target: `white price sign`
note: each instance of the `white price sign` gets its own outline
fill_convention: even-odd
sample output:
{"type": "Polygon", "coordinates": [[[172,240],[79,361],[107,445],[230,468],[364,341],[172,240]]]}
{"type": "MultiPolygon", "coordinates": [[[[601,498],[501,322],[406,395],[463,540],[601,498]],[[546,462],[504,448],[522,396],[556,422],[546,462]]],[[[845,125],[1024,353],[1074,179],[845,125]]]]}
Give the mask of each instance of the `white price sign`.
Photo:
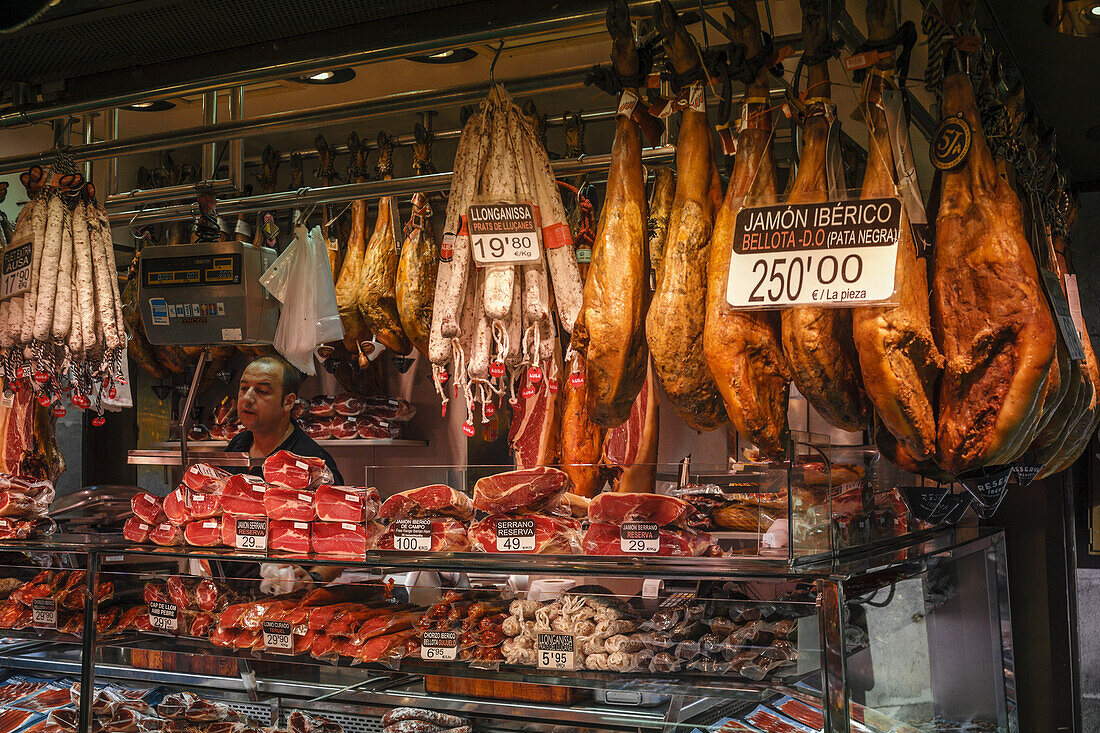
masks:
{"type": "Polygon", "coordinates": [[[400,551],[423,552],[432,550],[432,521],[428,519],[400,519],[394,521],[394,549],[400,551]]]}
{"type": "Polygon", "coordinates": [[[32,265],[33,243],[33,233],[28,226],[25,235],[14,239],[3,251],[2,267],[0,267],[0,301],[23,294],[29,290],[30,284],[30,272],[32,265]]]}
{"type": "Polygon", "coordinates": [[[660,534],[659,527],[656,523],[644,522],[625,522],[620,528],[620,549],[625,554],[655,554],[660,552],[660,534]]]}
{"type": "Polygon", "coordinates": [[[498,552],[531,552],[535,550],[535,519],[515,519],[513,520],[498,520],[496,524],[496,546],[498,552]]]}
{"type": "Polygon", "coordinates": [[[32,627],[40,629],[57,629],[57,608],[55,599],[49,598],[36,598],[32,600],[32,627]]]}
{"type": "Polygon", "coordinates": [[[790,204],[742,209],[737,215],[730,258],[726,298],[729,305],[736,309],[774,308],[798,305],[829,306],[848,306],[887,301],[894,296],[896,263],[901,221],[901,202],[896,197],[807,204],[790,204]]]}
{"type": "Polygon", "coordinates": [[[537,209],[529,203],[508,204],[507,203],[474,205],[469,207],[467,218],[470,245],[476,262],[481,265],[536,262],[541,255],[540,228],[537,209]]]}
{"type": "Polygon", "coordinates": [[[290,622],[274,621],[263,621],[262,626],[264,647],[266,651],[277,653],[292,653],[294,648],[292,630],[290,622]]]}
{"type": "Polygon", "coordinates": [[[267,518],[253,518],[237,517],[235,521],[235,531],[234,548],[241,549],[262,551],[267,549],[268,523],[267,518]]]}
{"type": "Polygon", "coordinates": [[[421,647],[421,658],[426,661],[454,661],[457,657],[457,648],[458,634],[454,631],[424,631],[421,647]]]}
{"type": "Polygon", "coordinates": [[[575,638],[572,634],[538,633],[537,638],[537,668],[542,669],[547,669],[563,671],[573,671],[575,667],[575,638]]]}
{"type": "Polygon", "coordinates": [[[178,609],[175,604],[160,602],[149,602],[149,616],[150,624],[154,630],[169,632],[173,633],[178,631],[178,609]]]}

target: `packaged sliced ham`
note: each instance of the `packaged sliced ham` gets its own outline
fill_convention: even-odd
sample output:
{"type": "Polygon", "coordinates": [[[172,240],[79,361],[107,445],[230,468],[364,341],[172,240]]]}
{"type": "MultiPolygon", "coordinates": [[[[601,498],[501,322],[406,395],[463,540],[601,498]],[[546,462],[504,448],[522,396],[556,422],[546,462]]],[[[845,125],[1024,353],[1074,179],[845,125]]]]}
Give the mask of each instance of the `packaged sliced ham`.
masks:
{"type": "Polygon", "coordinates": [[[327,522],[358,522],[371,521],[378,516],[380,501],[377,489],[342,486],[333,486],[325,484],[319,487],[314,494],[314,506],[316,519],[327,522]]]}
{"type": "Polygon", "coordinates": [[[360,438],[369,439],[395,439],[400,437],[401,427],[398,422],[388,419],[367,415],[357,417],[357,433],[360,438]]]}
{"type": "Polygon", "coordinates": [[[5,517],[21,519],[44,516],[48,510],[48,503],[44,505],[24,494],[15,492],[4,491],[0,493],[0,517],[5,517]]]}
{"type": "Polygon", "coordinates": [[[11,540],[15,539],[22,540],[37,537],[47,536],[56,532],[57,527],[53,520],[47,517],[36,517],[27,519],[5,518],[0,518],[0,540],[11,540]]]}
{"type": "Polygon", "coordinates": [[[376,538],[384,528],[377,523],[329,522],[314,521],[312,525],[312,540],[313,550],[316,554],[337,557],[362,558],[368,549],[372,549],[376,538]]]}
{"type": "Polygon", "coordinates": [[[193,546],[210,547],[223,545],[222,530],[222,523],[220,519],[205,519],[188,522],[184,528],[184,538],[186,543],[193,546]]]}
{"type": "Polygon", "coordinates": [[[221,496],[221,504],[224,513],[245,516],[261,517],[265,516],[264,495],[268,486],[261,478],[247,474],[233,475],[227,482],[221,496]]]}
{"type": "Polygon", "coordinates": [[[336,415],[347,417],[355,417],[362,413],[366,405],[365,397],[351,393],[343,393],[333,398],[332,406],[336,415]]]}
{"type": "Polygon", "coordinates": [[[682,499],[673,496],[651,493],[605,492],[592,499],[588,509],[589,520],[593,523],[605,523],[621,525],[625,522],[651,522],[663,526],[679,526],[684,527],[695,526],[703,517],[693,505],[682,499]]]}
{"type": "Polygon", "coordinates": [[[189,488],[200,493],[219,493],[231,474],[222,469],[205,464],[199,463],[191,466],[184,473],[182,483],[189,488]]]}
{"type": "Polygon", "coordinates": [[[659,550],[652,553],[630,552],[623,549],[622,528],[616,525],[603,523],[590,524],[583,540],[583,549],[585,555],[628,555],[649,554],[660,556],[696,557],[706,554],[711,545],[711,539],[709,534],[688,529],[659,528],[659,550]]]}
{"type": "Polygon", "coordinates": [[[478,479],[474,489],[474,507],[489,514],[511,514],[527,512],[538,512],[548,507],[558,507],[561,497],[572,486],[568,476],[560,470],[544,466],[496,474],[478,479]]]}
{"type": "Polygon", "coordinates": [[[407,401],[399,398],[373,396],[363,398],[363,406],[358,415],[363,416],[369,416],[379,419],[390,420],[398,422],[406,422],[412,419],[416,413],[416,407],[407,401]]]}
{"type": "Polygon", "coordinates": [[[0,473],[0,491],[5,491],[23,494],[32,498],[40,499],[47,496],[44,500],[48,503],[54,498],[54,487],[52,482],[27,476],[4,473],[0,473]]]}
{"type": "Polygon", "coordinates": [[[190,503],[189,510],[192,520],[209,518],[222,516],[223,511],[220,493],[201,493],[193,491],[190,496],[190,503]]]}
{"type": "Polygon", "coordinates": [[[338,416],[331,419],[329,432],[332,439],[344,440],[354,438],[358,436],[358,419],[354,416],[338,416]]]}
{"type": "Polygon", "coordinates": [[[268,546],[269,550],[289,552],[297,554],[306,554],[311,552],[311,523],[296,521],[271,521],[269,525],[268,546]]]}
{"type": "Polygon", "coordinates": [[[165,498],[162,505],[162,509],[168,521],[173,524],[180,525],[184,524],[191,519],[189,507],[189,497],[190,489],[184,484],[183,483],[165,498]]]}
{"type": "Polygon", "coordinates": [[[309,402],[301,398],[298,398],[291,410],[291,419],[299,421],[309,415],[309,402]]]}
{"type": "Polygon", "coordinates": [[[266,516],[271,520],[291,520],[303,522],[308,522],[314,520],[314,496],[312,491],[303,489],[292,489],[276,485],[268,488],[264,495],[263,502],[266,516]]]}
{"type": "Polygon", "coordinates": [[[568,555],[581,553],[581,525],[579,521],[566,517],[539,515],[510,516],[506,515],[492,515],[472,524],[469,532],[472,546],[475,551],[488,552],[514,552],[532,554],[568,555]]]}
{"type": "Polygon", "coordinates": [[[288,451],[280,450],[265,459],[263,470],[264,478],[268,483],[293,489],[307,489],[326,483],[332,484],[333,477],[322,458],[298,456],[288,451]]]}
{"type": "Polygon", "coordinates": [[[184,537],[182,529],[177,525],[169,523],[163,523],[154,527],[149,534],[149,540],[155,544],[161,546],[180,546],[184,544],[184,537]]]}
{"type": "Polygon", "coordinates": [[[333,417],[336,413],[333,406],[333,398],[325,395],[318,395],[311,399],[309,405],[309,411],[313,416],[321,418],[328,418],[333,417]]]}
{"type": "Polygon", "coordinates": [[[385,500],[379,511],[379,517],[385,519],[395,519],[425,517],[451,517],[466,521],[472,518],[474,505],[469,496],[453,489],[447,485],[435,484],[404,491],[394,495],[385,500]]]}
{"type": "Polygon", "coordinates": [[[331,438],[331,421],[322,419],[308,417],[302,421],[301,427],[308,436],[314,440],[323,440],[331,438]]]}
{"type": "Polygon", "coordinates": [[[141,544],[149,541],[150,534],[154,526],[146,522],[137,515],[128,519],[123,528],[123,535],[128,541],[141,544]]]}
{"type": "Polygon", "coordinates": [[[396,522],[390,524],[386,531],[378,537],[375,543],[375,549],[391,551],[398,549],[405,551],[458,552],[469,551],[470,545],[466,526],[463,522],[450,518],[435,518],[424,520],[430,523],[430,547],[425,548],[422,543],[419,548],[410,544],[406,544],[401,548],[397,548],[397,539],[399,535],[404,535],[407,529],[396,522]]]}
{"type": "Polygon", "coordinates": [[[154,525],[166,521],[162,508],[163,500],[159,497],[148,493],[142,492],[132,497],[131,502],[131,508],[135,516],[148,524],[154,525]]]}

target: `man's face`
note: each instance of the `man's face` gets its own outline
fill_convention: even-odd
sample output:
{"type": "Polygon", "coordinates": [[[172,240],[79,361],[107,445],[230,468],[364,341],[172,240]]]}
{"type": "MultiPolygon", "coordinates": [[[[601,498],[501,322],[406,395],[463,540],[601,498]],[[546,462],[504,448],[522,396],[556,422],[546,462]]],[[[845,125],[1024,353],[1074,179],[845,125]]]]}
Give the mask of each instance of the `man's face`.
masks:
{"type": "Polygon", "coordinates": [[[283,395],[282,374],[278,367],[261,363],[249,365],[242,374],[239,387],[237,408],[240,421],[245,427],[255,433],[273,432],[280,429],[284,430],[290,418],[290,412],[296,398],[294,394],[283,395]]]}

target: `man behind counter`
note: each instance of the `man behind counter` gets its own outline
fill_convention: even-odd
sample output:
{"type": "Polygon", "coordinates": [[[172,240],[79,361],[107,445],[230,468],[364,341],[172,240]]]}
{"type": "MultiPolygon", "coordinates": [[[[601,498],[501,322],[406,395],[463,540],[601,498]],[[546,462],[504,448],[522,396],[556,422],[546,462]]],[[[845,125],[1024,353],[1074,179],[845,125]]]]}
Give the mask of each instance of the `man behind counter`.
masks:
{"type": "MultiPolygon", "coordinates": [[[[302,383],[302,376],[294,366],[280,356],[270,355],[257,358],[247,366],[241,376],[237,399],[238,420],[246,429],[233,438],[226,447],[226,452],[247,452],[253,458],[264,459],[280,450],[285,450],[300,456],[322,458],[332,474],[334,485],[343,485],[343,478],[331,455],[299,427],[290,416],[302,383]]],[[[222,562],[224,577],[239,581],[231,584],[241,590],[241,582],[252,585],[259,576],[259,566],[255,563],[222,562]]],[[[315,566],[307,571],[310,578],[316,582],[331,580],[341,573],[341,568],[328,566],[315,566]]],[[[246,472],[262,477],[262,466],[249,469],[238,469],[238,473],[246,472]]]]}

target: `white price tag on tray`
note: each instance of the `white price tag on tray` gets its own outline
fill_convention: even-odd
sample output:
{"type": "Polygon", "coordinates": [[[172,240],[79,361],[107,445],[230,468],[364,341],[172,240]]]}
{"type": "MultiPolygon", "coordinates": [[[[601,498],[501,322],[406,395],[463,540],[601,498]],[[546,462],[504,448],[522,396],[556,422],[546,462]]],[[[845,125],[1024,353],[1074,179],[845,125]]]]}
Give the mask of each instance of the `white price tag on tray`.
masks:
{"type": "Polygon", "coordinates": [[[174,632],[178,631],[178,607],[174,604],[154,601],[149,603],[149,616],[150,624],[154,630],[170,632],[174,632]]]}
{"type": "Polygon", "coordinates": [[[428,519],[399,519],[394,521],[394,550],[401,551],[425,552],[432,550],[432,521],[428,519]]]}
{"type": "Polygon", "coordinates": [[[537,633],[537,668],[564,671],[573,671],[575,667],[575,638],[573,634],[537,633]]]}
{"type": "Polygon", "coordinates": [[[469,207],[467,219],[470,244],[475,261],[480,265],[489,265],[515,263],[530,263],[539,260],[541,256],[540,226],[536,208],[528,203],[475,204],[469,207]]]}
{"type": "Polygon", "coordinates": [[[32,265],[33,235],[31,227],[27,227],[25,235],[13,240],[3,251],[2,267],[0,267],[0,301],[26,293],[30,287],[30,273],[32,265]]]}
{"type": "Polygon", "coordinates": [[[268,523],[267,518],[237,517],[235,521],[235,531],[234,548],[241,549],[262,551],[267,549],[268,523]]]}
{"type": "Polygon", "coordinates": [[[496,524],[496,546],[498,552],[531,552],[535,550],[535,519],[511,519],[509,520],[498,520],[496,524]]]}
{"type": "Polygon", "coordinates": [[[454,631],[424,631],[421,647],[421,658],[426,661],[453,661],[457,659],[457,650],[458,634],[454,631]]]}
{"type": "Polygon", "coordinates": [[[262,624],[264,649],[269,652],[280,653],[293,653],[293,639],[292,628],[289,622],[277,621],[263,621],[262,624]]]}
{"type": "Polygon", "coordinates": [[[57,629],[57,611],[56,600],[51,598],[36,598],[32,600],[32,627],[39,629],[57,629]]]}
{"type": "Polygon", "coordinates": [[[726,300],[735,309],[775,308],[798,305],[848,306],[887,301],[894,296],[896,263],[901,221],[901,201],[895,197],[806,204],[792,204],[745,208],[738,213],[734,230],[727,285],[726,300]]]}
{"type": "Polygon", "coordinates": [[[660,538],[659,527],[656,523],[646,522],[625,522],[620,528],[620,549],[625,554],[655,554],[660,552],[660,538]]]}

